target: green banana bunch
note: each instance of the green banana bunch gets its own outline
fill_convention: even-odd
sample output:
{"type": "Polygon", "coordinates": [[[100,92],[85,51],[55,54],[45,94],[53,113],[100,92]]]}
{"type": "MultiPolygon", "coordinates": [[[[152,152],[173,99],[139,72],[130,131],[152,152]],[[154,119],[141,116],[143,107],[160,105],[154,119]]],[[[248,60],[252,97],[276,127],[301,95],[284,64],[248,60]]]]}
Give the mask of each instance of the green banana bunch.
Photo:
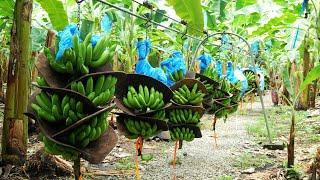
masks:
{"type": "Polygon", "coordinates": [[[225,79],[221,79],[220,83],[221,89],[222,90],[226,92],[230,92],[231,88],[231,85],[229,81],[225,79]]]}
{"type": "Polygon", "coordinates": [[[218,73],[214,68],[215,67],[208,67],[207,70],[206,68],[202,74],[218,82],[220,81],[220,79],[218,73]]]}
{"type": "Polygon", "coordinates": [[[44,148],[45,152],[46,152],[53,155],[62,155],[64,159],[71,160],[75,160],[79,155],[79,153],[71,148],[65,147],[54,142],[49,139],[45,136],[41,134],[40,137],[42,137],[41,140],[42,140],[44,144],[44,148]]]}
{"type": "Polygon", "coordinates": [[[245,71],[244,74],[248,82],[248,90],[254,89],[257,88],[255,76],[253,72],[249,71],[245,71]]]}
{"type": "Polygon", "coordinates": [[[173,124],[190,123],[197,123],[199,122],[201,117],[199,113],[197,112],[192,112],[192,110],[190,109],[174,109],[169,112],[169,122],[173,124]]]}
{"type": "Polygon", "coordinates": [[[229,112],[228,108],[224,107],[226,108],[223,108],[219,110],[215,113],[215,117],[218,118],[226,117],[229,113],[229,112]]]}
{"type": "Polygon", "coordinates": [[[210,112],[214,113],[219,110],[219,109],[223,107],[223,106],[220,105],[216,103],[213,103],[210,108],[210,112]]]}
{"type": "Polygon", "coordinates": [[[191,90],[185,85],[184,85],[177,90],[176,90],[172,93],[174,94],[173,98],[174,102],[178,103],[179,104],[186,105],[184,104],[196,105],[200,105],[202,102],[205,95],[205,94],[201,92],[198,88],[198,83],[195,83],[193,86],[192,90],[191,90]]]}
{"type": "Polygon", "coordinates": [[[43,78],[45,77],[39,76],[36,78],[36,81],[39,87],[40,86],[49,86],[45,79],[43,78]]]}
{"type": "Polygon", "coordinates": [[[231,106],[228,110],[228,114],[231,114],[236,112],[238,108],[238,104],[236,105],[231,106]]]}
{"type": "Polygon", "coordinates": [[[212,85],[208,83],[207,82],[206,80],[202,81],[199,79],[201,78],[196,78],[196,80],[200,81],[204,84],[207,90],[208,94],[211,94],[214,90],[214,89],[213,85],[212,85]]]}
{"type": "Polygon", "coordinates": [[[182,140],[191,141],[195,138],[195,134],[194,134],[193,130],[192,130],[188,128],[182,127],[183,128],[179,127],[176,127],[171,130],[170,129],[170,134],[171,138],[173,141],[182,140]]]}
{"type": "Polygon", "coordinates": [[[109,43],[108,42],[109,37],[106,35],[100,39],[94,47],[92,47],[91,43],[87,45],[87,51],[89,52],[89,56],[87,53],[87,57],[85,63],[88,66],[92,68],[98,68],[104,65],[108,62],[110,62],[113,60],[114,54],[116,48],[116,44],[114,44],[110,47],[108,47],[109,43]]]}
{"type": "Polygon", "coordinates": [[[84,148],[91,142],[96,140],[100,137],[105,133],[109,126],[109,124],[107,121],[108,112],[104,112],[100,114],[99,115],[92,118],[89,123],[82,125],[73,131],[68,135],[68,142],[72,145],[77,147],[84,148]]]}
{"type": "Polygon", "coordinates": [[[231,101],[236,103],[240,101],[241,99],[241,93],[240,89],[241,87],[241,83],[240,81],[238,82],[234,85],[232,87],[230,90],[231,95],[232,93],[231,101]]]}
{"type": "Polygon", "coordinates": [[[78,35],[74,35],[73,38],[73,48],[69,48],[65,50],[63,55],[61,59],[60,60],[56,60],[48,48],[44,48],[44,52],[47,58],[52,69],[57,72],[63,74],[72,74],[70,75],[79,74],[88,74],[89,72],[89,68],[83,63],[85,63],[86,53],[86,46],[88,46],[84,43],[91,43],[86,41],[80,42],[78,35]]]}
{"type": "Polygon", "coordinates": [[[57,61],[48,48],[44,48],[44,52],[47,58],[52,69],[57,72],[63,74],[89,74],[89,68],[97,68],[101,67],[112,60],[116,47],[116,43],[107,48],[108,44],[108,37],[107,35],[101,38],[93,48],[91,41],[90,43],[92,37],[92,33],[88,33],[84,40],[81,42],[79,39],[78,35],[74,35],[72,40],[73,48],[66,49],[61,59],[57,61]]]}
{"type": "Polygon", "coordinates": [[[80,119],[81,119],[87,116],[88,115],[84,113],[83,104],[81,101],[77,101],[77,100],[66,95],[62,98],[57,94],[48,95],[47,93],[43,92],[41,92],[41,93],[37,95],[35,99],[35,103],[31,104],[32,109],[36,112],[39,117],[40,118],[49,122],[52,122],[65,121],[66,125],[67,127],[80,119]]]}
{"type": "Polygon", "coordinates": [[[142,138],[147,138],[155,135],[162,131],[158,129],[157,124],[151,124],[151,123],[139,120],[135,120],[128,118],[130,119],[125,119],[124,122],[126,128],[130,135],[126,136],[130,139],[135,139],[140,136],[144,137],[142,138]]]}
{"type": "Polygon", "coordinates": [[[184,79],[184,77],[183,70],[175,70],[171,75],[169,72],[169,77],[172,81],[177,82],[183,79],[184,79]]]}
{"type": "Polygon", "coordinates": [[[160,110],[156,112],[153,116],[153,118],[157,119],[164,120],[166,116],[165,111],[166,110],[160,110]]]}
{"type": "Polygon", "coordinates": [[[85,84],[81,81],[75,81],[71,83],[70,88],[72,90],[78,92],[86,97],[93,102],[93,104],[97,106],[102,105],[106,105],[114,96],[115,90],[115,86],[117,82],[117,78],[110,75],[106,76],[107,75],[101,75],[97,78],[95,83],[93,77],[89,77],[87,78],[85,84]]]}
{"type": "Polygon", "coordinates": [[[214,89],[214,90],[211,95],[212,95],[213,100],[214,99],[218,99],[225,98],[226,97],[226,93],[224,92],[220,89],[214,89]]]}
{"type": "Polygon", "coordinates": [[[154,87],[151,87],[150,89],[146,86],[139,85],[139,87],[137,91],[133,86],[129,86],[127,96],[123,98],[123,102],[125,106],[131,109],[139,110],[140,111],[157,110],[162,109],[160,108],[164,107],[163,93],[156,91],[154,87]]]}

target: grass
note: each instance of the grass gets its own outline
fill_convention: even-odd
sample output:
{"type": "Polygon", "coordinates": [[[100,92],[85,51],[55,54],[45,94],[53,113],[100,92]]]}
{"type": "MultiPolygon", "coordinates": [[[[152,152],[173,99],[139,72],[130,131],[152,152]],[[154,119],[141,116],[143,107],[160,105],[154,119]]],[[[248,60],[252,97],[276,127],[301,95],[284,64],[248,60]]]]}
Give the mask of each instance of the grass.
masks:
{"type": "Polygon", "coordinates": [[[116,164],[116,169],[123,170],[130,170],[135,169],[135,163],[133,159],[129,157],[125,157],[127,158],[123,158],[119,160],[116,164]]]}
{"type": "Polygon", "coordinates": [[[256,168],[262,168],[269,164],[273,163],[273,160],[272,160],[265,155],[261,154],[257,154],[256,156],[255,154],[248,152],[244,152],[246,153],[241,154],[236,160],[234,165],[239,168],[243,170],[253,167],[256,168]]]}
{"type": "Polygon", "coordinates": [[[225,176],[221,176],[216,179],[217,180],[233,180],[233,177],[232,176],[224,175],[225,176]]]}
{"type": "MultiPolygon", "coordinates": [[[[307,112],[303,111],[297,111],[296,114],[296,142],[302,145],[308,146],[311,144],[320,142],[320,129],[319,125],[320,117],[307,118],[307,112]]],[[[279,141],[280,139],[287,140],[289,134],[291,122],[291,112],[289,107],[273,107],[269,109],[268,108],[267,113],[269,124],[271,137],[273,141],[279,141]]],[[[258,142],[267,142],[268,140],[267,132],[263,115],[261,115],[255,123],[247,124],[246,127],[247,132],[258,142]]]]}
{"type": "MultiPolygon", "coordinates": [[[[291,122],[291,111],[289,107],[273,107],[269,109],[268,109],[266,113],[267,113],[271,138],[273,140],[277,140],[277,138],[281,136],[285,136],[287,137],[289,133],[291,122]]],[[[255,137],[255,140],[262,142],[264,142],[268,140],[267,132],[265,122],[263,115],[261,115],[256,122],[252,124],[248,124],[246,127],[247,132],[251,135],[255,137]]],[[[301,123],[304,118],[306,114],[305,112],[297,112],[296,115],[296,122],[297,124],[301,123]]]]}
{"type": "Polygon", "coordinates": [[[300,179],[306,175],[304,172],[303,168],[300,164],[296,164],[295,166],[291,168],[287,168],[287,174],[286,178],[289,180],[293,180],[300,179]]]}

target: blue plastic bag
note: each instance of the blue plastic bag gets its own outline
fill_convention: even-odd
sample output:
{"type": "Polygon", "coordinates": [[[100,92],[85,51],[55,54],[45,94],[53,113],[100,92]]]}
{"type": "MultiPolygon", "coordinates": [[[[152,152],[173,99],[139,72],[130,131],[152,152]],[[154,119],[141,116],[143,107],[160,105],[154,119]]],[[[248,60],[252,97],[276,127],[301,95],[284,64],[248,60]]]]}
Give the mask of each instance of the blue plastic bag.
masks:
{"type": "Polygon", "coordinates": [[[258,41],[256,41],[252,43],[250,48],[254,56],[257,56],[259,53],[260,46],[258,41]]]}
{"type": "Polygon", "coordinates": [[[200,61],[200,71],[202,72],[210,66],[212,62],[212,58],[210,54],[206,54],[206,53],[202,55],[197,59],[200,61]]]}
{"type": "Polygon", "coordinates": [[[147,59],[147,55],[149,54],[151,46],[151,44],[150,40],[146,40],[142,41],[139,41],[137,44],[138,57],[138,61],[135,68],[135,73],[145,75],[151,77],[160,81],[168,86],[167,82],[167,78],[166,75],[161,68],[153,68],[150,64],[147,59]]]}
{"type": "Polygon", "coordinates": [[[184,58],[181,52],[179,51],[174,51],[171,56],[171,57],[165,60],[160,63],[160,67],[162,67],[165,71],[168,83],[167,81],[167,85],[169,86],[172,86],[175,82],[170,79],[170,74],[174,73],[174,71],[178,71],[182,70],[184,76],[186,75],[187,69],[184,58]]]}
{"type": "Polygon", "coordinates": [[[112,29],[112,22],[109,17],[110,16],[106,15],[102,18],[101,25],[102,32],[103,31],[107,33],[110,33],[112,29]]]}
{"type": "Polygon", "coordinates": [[[62,32],[61,30],[58,34],[59,43],[57,52],[56,56],[56,60],[60,60],[63,55],[65,50],[70,48],[73,47],[73,42],[72,40],[74,35],[78,35],[79,36],[80,34],[78,30],[78,28],[76,24],[72,24],[67,26],[66,26],[62,32]]]}
{"type": "Polygon", "coordinates": [[[241,87],[240,92],[241,90],[241,96],[243,96],[247,90],[248,88],[248,82],[244,74],[243,73],[243,72],[239,66],[237,66],[236,71],[235,69],[234,74],[237,79],[237,80],[241,82],[241,87]]]}
{"type": "Polygon", "coordinates": [[[94,34],[96,35],[92,35],[91,41],[90,41],[93,47],[95,47],[95,46],[100,39],[101,39],[100,35],[94,34]]]}
{"type": "Polygon", "coordinates": [[[219,78],[223,77],[222,76],[222,61],[220,60],[219,59],[216,63],[215,68],[218,74],[219,78]]]}
{"type": "Polygon", "coordinates": [[[230,61],[228,61],[227,64],[226,75],[226,79],[232,84],[234,84],[238,82],[238,80],[235,76],[234,74],[233,63],[230,61]]]}

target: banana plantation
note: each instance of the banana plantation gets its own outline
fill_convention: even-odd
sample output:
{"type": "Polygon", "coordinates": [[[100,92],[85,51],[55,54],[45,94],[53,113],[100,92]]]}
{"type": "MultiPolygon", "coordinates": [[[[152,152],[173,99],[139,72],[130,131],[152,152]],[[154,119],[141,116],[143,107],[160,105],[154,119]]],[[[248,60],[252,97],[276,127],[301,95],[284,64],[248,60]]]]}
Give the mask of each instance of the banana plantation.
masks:
{"type": "Polygon", "coordinates": [[[156,180],[170,179],[179,180],[223,180],[244,179],[249,180],[320,179],[320,0],[0,0],[0,130],[1,142],[0,179],[100,179],[125,180],[129,179],[156,180]]]}

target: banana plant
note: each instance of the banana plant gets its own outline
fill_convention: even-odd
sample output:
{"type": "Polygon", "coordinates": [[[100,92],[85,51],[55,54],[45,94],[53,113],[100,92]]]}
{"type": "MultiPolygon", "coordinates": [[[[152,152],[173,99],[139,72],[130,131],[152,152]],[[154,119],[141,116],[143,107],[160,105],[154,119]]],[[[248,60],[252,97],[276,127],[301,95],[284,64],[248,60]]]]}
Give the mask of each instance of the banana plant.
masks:
{"type": "Polygon", "coordinates": [[[318,65],[311,69],[311,70],[307,75],[305,79],[302,82],[298,91],[295,91],[297,84],[297,79],[298,79],[302,80],[300,76],[299,77],[299,72],[295,72],[293,77],[290,78],[289,74],[288,69],[286,66],[283,71],[284,85],[288,91],[292,100],[290,104],[291,110],[291,125],[289,138],[288,151],[288,165],[287,163],[288,168],[292,168],[294,164],[294,149],[295,129],[295,115],[296,111],[295,109],[295,105],[298,101],[301,94],[312,82],[320,78],[320,64],[318,64],[318,65]]]}

